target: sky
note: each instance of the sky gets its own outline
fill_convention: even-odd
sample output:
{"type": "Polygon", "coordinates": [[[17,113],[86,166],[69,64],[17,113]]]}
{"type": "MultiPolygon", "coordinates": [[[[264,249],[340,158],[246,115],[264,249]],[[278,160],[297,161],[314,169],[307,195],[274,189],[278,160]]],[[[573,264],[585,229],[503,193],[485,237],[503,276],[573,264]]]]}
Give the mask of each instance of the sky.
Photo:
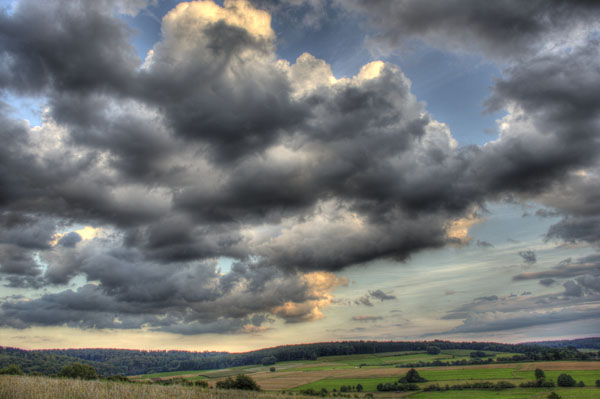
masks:
{"type": "Polygon", "coordinates": [[[0,345],[27,348],[110,348],[244,351],[277,345],[342,340],[431,340],[519,342],[598,336],[600,325],[600,2],[548,0],[482,2],[478,0],[239,0],[178,2],[174,0],[1,0],[0,9],[0,345]]]}

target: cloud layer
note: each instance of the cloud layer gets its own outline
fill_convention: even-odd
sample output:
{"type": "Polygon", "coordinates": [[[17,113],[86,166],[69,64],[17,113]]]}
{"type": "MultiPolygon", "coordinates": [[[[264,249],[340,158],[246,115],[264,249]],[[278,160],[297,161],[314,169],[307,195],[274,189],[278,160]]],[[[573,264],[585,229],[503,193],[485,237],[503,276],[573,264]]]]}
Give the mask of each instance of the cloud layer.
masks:
{"type": "MultiPolygon", "coordinates": [[[[329,273],[380,259],[405,260],[420,250],[469,244],[468,227],[481,220],[478,212],[487,202],[508,197],[538,201],[566,217],[549,230],[547,238],[598,244],[598,233],[591,222],[600,212],[585,199],[597,196],[600,75],[597,40],[584,35],[569,52],[546,51],[541,40],[550,29],[545,21],[553,18],[561,29],[590,25],[596,7],[578,3],[565,14],[565,3],[557,2],[539,12],[501,1],[493,13],[476,4],[466,22],[455,11],[438,27],[400,23],[409,17],[427,21],[435,11],[410,1],[398,3],[379,2],[368,12],[391,41],[415,35],[439,45],[454,47],[477,34],[472,49],[494,57],[537,49],[535,53],[507,67],[492,89],[487,107],[509,110],[501,122],[499,138],[482,146],[459,147],[446,126],[432,118],[411,92],[411,83],[396,66],[378,61],[368,63],[354,77],[336,78],[327,63],[305,52],[293,63],[277,59],[270,14],[243,1],[181,3],[162,19],[162,37],[141,61],[131,43],[132,30],[114,12],[114,2],[21,0],[11,12],[0,12],[0,87],[6,94],[42,97],[47,102],[41,127],[11,118],[8,104],[0,107],[0,186],[0,271],[7,286],[20,287],[64,286],[80,275],[88,284],[31,300],[2,302],[1,319],[4,326],[67,325],[85,328],[148,328],[187,334],[229,331],[258,331],[274,318],[293,323],[318,319],[332,300],[331,292],[344,281],[329,273]],[[223,256],[236,260],[232,270],[223,274],[216,265],[223,256]],[[503,41],[506,25],[519,28],[518,41],[503,41]],[[511,24],[484,24],[496,10],[511,24]]],[[[396,298],[377,289],[369,296],[382,301],[396,298]]],[[[578,284],[592,290],[595,276],[578,284]]],[[[535,254],[523,253],[524,261],[535,264],[535,254]]]]}

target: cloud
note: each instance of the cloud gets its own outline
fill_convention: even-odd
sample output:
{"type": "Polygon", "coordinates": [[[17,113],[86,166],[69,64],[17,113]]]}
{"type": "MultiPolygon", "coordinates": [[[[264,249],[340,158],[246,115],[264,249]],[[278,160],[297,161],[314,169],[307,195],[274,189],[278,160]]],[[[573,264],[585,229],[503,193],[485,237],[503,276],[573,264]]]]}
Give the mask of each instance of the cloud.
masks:
{"type": "Polygon", "coordinates": [[[355,0],[348,2],[343,2],[346,7],[365,14],[374,32],[373,39],[392,47],[401,45],[413,38],[421,39],[431,45],[451,50],[481,52],[496,59],[502,60],[526,56],[548,46],[548,42],[561,44],[565,46],[578,39],[582,28],[591,25],[597,25],[597,19],[600,9],[597,4],[583,1],[572,2],[561,0],[548,2],[540,1],[531,1],[525,4],[508,1],[501,1],[485,6],[476,0],[443,2],[411,0],[401,2],[386,0],[369,1],[365,0],[355,0]]]}
{"type": "Polygon", "coordinates": [[[489,312],[472,314],[460,325],[446,332],[447,334],[461,333],[488,332],[509,330],[558,323],[589,319],[600,319],[600,313],[597,308],[566,308],[556,311],[528,311],[506,312],[489,312]]]}
{"type": "Polygon", "coordinates": [[[364,295],[353,302],[357,305],[363,305],[371,307],[373,306],[372,302],[370,300],[368,295],[364,295]]]}
{"type": "Polygon", "coordinates": [[[63,236],[58,240],[57,245],[59,245],[65,247],[72,248],[76,246],[82,239],[81,235],[76,232],[71,232],[63,236]]]}
{"type": "Polygon", "coordinates": [[[229,332],[248,331],[248,323],[258,327],[275,316],[290,322],[315,320],[322,317],[321,309],[330,304],[332,299],[331,291],[344,281],[328,273],[311,273],[303,275],[288,275],[273,269],[260,268],[236,264],[228,274],[219,274],[215,263],[193,264],[174,264],[169,267],[147,262],[135,251],[118,251],[108,255],[96,250],[80,260],[80,269],[92,283],[76,289],[43,295],[37,299],[5,302],[1,305],[2,325],[20,328],[38,325],[67,325],[72,327],[130,329],[146,326],[153,330],[174,332],[185,334],[212,332],[229,332]]]}
{"type": "Polygon", "coordinates": [[[521,251],[517,254],[523,259],[523,262],[529,265],[535,264],[537,260],[534,252],[530,250],[525,250],[527,251],[521,251]]]}
{"type": "Polygon", "coordinates": [[[478,247],[485,248],[492,248],[494,247],[493,244],[492,244],[487,241],[477,240],[476,244],[478,247]]]}
{"type": "Polygon", "coordinates": [[[595,254],[584,257],[580,258],[574,261],[570,258],[561,261],[558,265],[551,269],[537,272],[525,272],[514,276],[513,280],[518,281],[532,279],[542,279],[540,282],[544,285],[553,283],[552,278],[570,278],[591,273],[595,274],[600,273],[600,255],[595,254]]]}
{"type": "MultiPolygon", "coordinates": [[[[509,112],[499,121],[500,137],[482,146],[459,147],[447,125],[435,120],[411,91],[411,83],[398,67],[378,60],[364,65],[354,77],[337,78],[326,62],[304,52],[294,63],[276,59],[276,37],[268,13],[242,1],[180,3],[161,20],[162,37],[142,61],[131,42],[132,31],[112,6],[134,14],[148,3],[136,2],[126,11],[123,2],[47,1],[21,0],[12,12],[0,11],[0,87],[8,94],[40,97],[45,104],[41,127],[14,120],[8,106],[0,105],[0,160],[0,270],[4,282],[15,287],[53,287],[53,291],[27,301],[2,303],[2,321],[9,326],[68,325],[86,328],[148,328],[186,333],[214,331],[258,331],[272,316],[293,323],[323,318],[323,309],[333,303],[332,291],[344,282],[330,273],[377,260],[405,261],[420,251],[470,243],[469,228],[480,221],[485,202],[509,197],[537,201],[566,217],[548,232],[549,237],[593,243],[595,231],[587,225],[566,229],[560,223],[593,220],[597,215],[594,184],[598,159],[598,44],[587,36],[566,52],[534,52],[522,62],[509,65],[494,86],[486,107],[509,112]],[[228,274],[220,275],[214,263],[221,257],[233,258],[237,264],[228,274]],[[69,291],[64,287],[77,275],[89,284],[69,291]]],[[[558,7],[513,9],[512,2],[495,5],[489,10],[474,4],[473,13],[451,33],[447,27],[462,19],[459,4],[434,33],[427,17],[449,5],[423,6],[411,1],[403,3],[373,3],[373,19],[386,10],[400,30],[397,39],[415,35],[449,46],[462,36],[474,38],[473,47],[494,55],[536,47],[547,31],[547,17],[566,30],[590,21],[596,9],[579,4],[567,13],[557,13],[558,7]],[[505,26],[532,27],[531,33],[506,42],[505,26]],[[507,17],[508,24],[488,24],[493,13],[507,17]],[[423,26],[396,24],[412,14],[423,26]]],[[[576,265],[514,279],[592,276],[593,266],[576,265]]],[[[372,307],[371,299],[390,300],[395,296],[376,289],[354,302],[372,307]]]]}
{"type": "Polygon", "coordinates": [[[369,291],[370,296],[373,298],[378,299],[383,302],[383,301],[388,300],[392,300],[396,299],[396,297],[392,295],[384,293],[382,290],[379,289],[374,291],[369,291]]]}
{"type": "Polygon", "coordinates": [[[539,280],[539,283],[544,286],[550,286],[557,282],[552,278],[544,278],[539,280]]]}
{"type": "Polygon", "coordinates": [[[357,316],[353,316],[352,319],[353,321],[366,322],[371,322],[381,320],[383,319],[383,317],[377,316],[369,316],[359,315],[357,316]]]}

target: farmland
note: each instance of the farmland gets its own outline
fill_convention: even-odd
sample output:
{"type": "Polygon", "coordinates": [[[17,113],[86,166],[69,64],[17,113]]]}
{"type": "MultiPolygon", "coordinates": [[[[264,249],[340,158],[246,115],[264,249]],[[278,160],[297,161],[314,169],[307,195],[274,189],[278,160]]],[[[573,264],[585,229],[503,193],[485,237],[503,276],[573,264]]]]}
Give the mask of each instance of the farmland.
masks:
{"type": "MultiPolygon", "coordinates": [[[[418,351],[395,352],[339,356],[323,356],[315,360],[311,360],[275,363],[275,372],[269,371],[269,366],[244,366],[221,370],[203,371],[186,371],[152,374],[133,377],[134,380],[163,379],[182,377],[190,380],[203,379],[213,386],[221,378],[242,373],[249,375],[266,391],[285,391],[297,394],[309,392],[325,392],[338,394],[344,385],[348,390],[348,394],[362,396],[370,392],[376,397],[399,397],[409,396],[416,399],[491,398],[544,398],[551,392],[557,391],[564,399],[575,398],[597,398],[600,394],[600,388],[595,388],[595,381],[600,379],[600,361],[553,361],[446,366],[417,368],[419,375],[427,379],[427,382],[418,383],[420,389],[432,384],[443,386],[487,381],[496,383],[500,381],[510,382],[518,387],[501,390],[471,390],[431,392],[416,391],[399,393],[395,392],[377,392],[377,384],[393,383],[406,374],[409,369],[406,365],[420,362],[427,363],[437,360],[469,360],[469,351],[459,350],[447,350],[434,355],[418,351]],[[560,374],[567,373],[578,381],[582,381],[586,387],[566,388],[518,388],[519,384],[535,380],[534,371],[537,367],[543,369],[547,379],[555,382],[560,374]],[[363,392],[357,392],[355,387],[360,384],[363,392]]],[[[508,353],[490,352],[485,355],[490,358],[512,356],[508,353]]]]}

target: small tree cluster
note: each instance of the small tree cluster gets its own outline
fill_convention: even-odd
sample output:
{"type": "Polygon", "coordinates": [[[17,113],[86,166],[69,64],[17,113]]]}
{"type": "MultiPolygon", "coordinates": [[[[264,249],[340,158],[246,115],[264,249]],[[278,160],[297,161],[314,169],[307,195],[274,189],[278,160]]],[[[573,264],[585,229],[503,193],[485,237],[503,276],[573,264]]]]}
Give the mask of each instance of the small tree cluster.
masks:
{"type": "Polygon", "coordinates": [[[576,380],[571,376],[567,374],[563,373],[557,378],[557,385],[563,387],[572,387],[576,385],[576,380]]]}
{"type": "Polygon", "coordinates": [[[260,390],[260,386],[250,377],[246,375],[240,374],[234,380],[231,376],[224,380],[218,381],[217,380],[216,387],[220,389],[228,389],[249,390],[253,390],[257,391],[260,390]]]}
{"type": "Polygon", "coordinates": [[[407,372],[406,376],[399,379],[398,382],[403,383],[415,383],[426,382],[427,380],[419,375],[419,373],[413,368],[412,368],[407,372]]]}
{"type": "Polygon", "coordinates": [[[89,380],[98,378],[98,375],[95,369],[91,366],[85,364],[77,363],[73,363],[66,366],[60,372],[59,376],[69,378],[75,378],[89,380]]]}
{"type": "Polygon", "coordinates": [[[20,367],[19,366],[14,364],[11,364],[1,369],[0,370],[0,375],[22,375],[24,374],[20,367]]]}

